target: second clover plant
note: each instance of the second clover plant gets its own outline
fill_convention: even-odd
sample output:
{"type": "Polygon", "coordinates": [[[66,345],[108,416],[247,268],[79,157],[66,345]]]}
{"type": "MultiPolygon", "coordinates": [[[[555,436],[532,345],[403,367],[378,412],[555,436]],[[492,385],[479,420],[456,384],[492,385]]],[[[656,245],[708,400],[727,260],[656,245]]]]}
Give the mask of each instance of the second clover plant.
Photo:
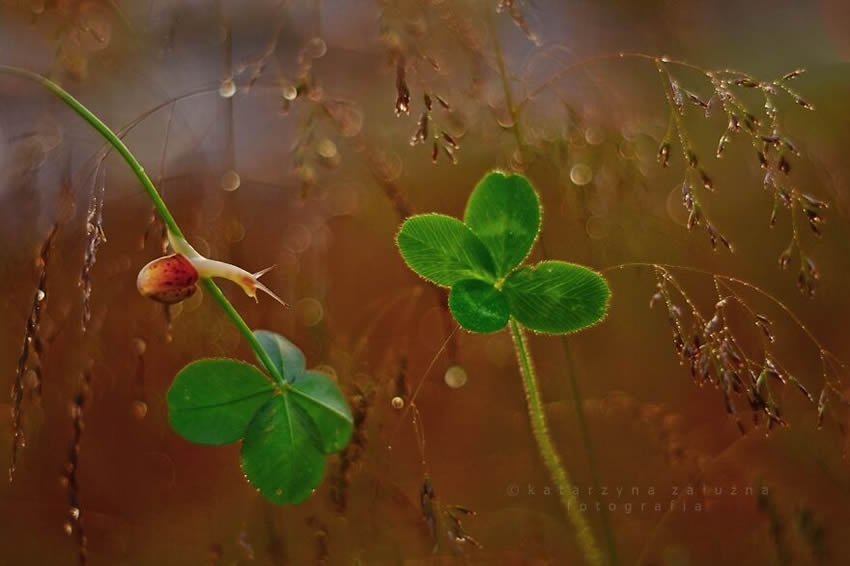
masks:
{"type": "Polygon", "coordinates": [[[428,214],[413,216],[403,223],[397,237],[402,256],[410,268],[424,278],[438,285],[450,288],[449,306],[454,317],[463,328],[472,332],[487,333],[503,329],[512,318],[525,327],[536,332],[551,334],[571,333],[599,322],[606,313],[610,290],[603,276],[585,267],[561,261],[548,260],[532,265],[521,265],[530,252],[541,228],[541,207],[536,192],[525,177],[492,172],[479,182],[468,201],[463,220],[440,214],[428,214]]]}
{"type": "Polygon", "coordinates": [[[601,275],[583,266],[556,260],[545,260],[532,265],[523,265],[541,231],[541,205],[534,188],[524,176],[491,172],[478,183],[468,200],[463,220],[440,214],[426,214],[410,217],[402,225],[396,238],[402,257],[410,268],[428,281],[450,289],[448,303],[452,314],[461,327],[471,332],[490,333],[510,327],[526,396],[531,426],[541,456],[559,493],[587,562],[591,564],[603,564],[602,556],[576,498],[567,473],[560,460],[549,435],[533,362],[525,337],[524,328],[547,334],[568,334],[598,323],[606,315],[610,294],[609,286],[601,275]]]}

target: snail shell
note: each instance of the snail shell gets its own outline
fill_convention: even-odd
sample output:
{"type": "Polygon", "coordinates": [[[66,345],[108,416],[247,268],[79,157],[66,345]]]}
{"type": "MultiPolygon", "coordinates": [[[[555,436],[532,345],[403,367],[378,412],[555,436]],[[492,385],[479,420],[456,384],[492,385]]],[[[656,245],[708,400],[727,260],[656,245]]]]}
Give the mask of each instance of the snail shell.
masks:
{"type": "Polygon", "coordinates": [[[152,260],[140,270],[137,280],[138,291],[144,296],[166,304],[174,304],[191,297],[197,290],[199,275],[198,271],[189,259],[180,254],[173,254],[152,260]]]}

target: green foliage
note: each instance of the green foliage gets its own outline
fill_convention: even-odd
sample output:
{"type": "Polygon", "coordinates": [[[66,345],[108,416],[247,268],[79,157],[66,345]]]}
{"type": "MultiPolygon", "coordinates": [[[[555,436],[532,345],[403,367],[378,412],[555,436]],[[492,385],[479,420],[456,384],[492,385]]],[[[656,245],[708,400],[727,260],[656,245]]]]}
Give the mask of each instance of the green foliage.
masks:
{"type": "Polygon", "coordinates": [[[524,266],[512,272],[505,281],[503,289],[511,313],[522,324],[539,332],[558,334],[568,333],[594,324],[604,317],[610,292],[605,280],[595,272],[585,267],[565,262],[548,260],[532,266],[524,266]]]}
{"type": "MultiPolygon", "coordinates": [[[[268,354],[269,358],[275,366],[290,384],[295,376],[305,373],[306,361],[304,356],[300,349],[292,343],[278,334],[264,330],[257,330],[252,332],[259,342],[263,350],[268,354]]],[[[262,361],[258,356],[258,360],[262,365],[262,361]]]]}
{"type": "Polygon", "coordinates": [[[458,282],[451,290],[449,297],[449,307],[454,317],[464,328],[473,329],[478,332],[493,332],[502,329],[507,323],[510,315],[508,304],[503,294],[492,285],[484,281],[473,279],[458,282]]]}
{"type": "Polygon", "coordinates": [[[491,172],[479,182],[468,200],[463,222],[448,216],[433,214],[413,216],[404,222],[396,238],[402,256],[410,268],[424,278],[441,286],[450,287],[449,305],[453,315],[462,327],[473,332],[488,333],[503,329],[511,316],[533,331],[556,334],[571,333],[594,324],[603,318],[606,312],[610,293],[607,283],[601,275],[585,267],[560,261],[547,260],[532,266],[519,266],[529,254],[541,228],[541,206],[535,190],[524,176],[491,172]]]}
{"type": "Polygon", "coordinates": [[[492,172],[480,181],[469,198],[464,217],[465,224],[479,237],[491,254],[496,265],[497,275],[503,277],[524,260],[531,250],[541,228],[540,204],[533,188],[527,179],[520,175],[506,176],[499,172],[492,172]]]}
{"type": "Polygon", "coordinates": [[[477,279],[493,281],[495,277],[495,269],[492,257],[482,242],[470,228],[456,218],[437,214],[425,214],[409,218],[403,225],[397,237],[397,241],[409,266],[421,276],[441,286],[450,287],[459,281],[466,279],[477,279]]]}
{"type": "Polygon", "coordinates": [[[241,463],[248,480],[266,497],[276,503],[299,503],[308,497],[323,479],[326,455],[343,450],[353,431],[353,418],[341,391],[329,377],[319,372],[306,370],[304,354],[295,345],[275,333],[260,330],[253,333],[276,368],[287,380],[281,387],[252,365],[229,359],[205,359],[190,363],[178,373],[167,395],[170,422],[176,432],[191,442],[215,445],[228,444],[242,439],[241,463]]]}
{"type": "Polygon", "coordinates": [[[275,387],[255,366],[233,359],[203,359],[188,364],[178,373],[167,394],[170,424],[175,431],[186,439],[199,444],[222,445],[236,442],[241,438],[254,415],[276,392],[275,387]]]}

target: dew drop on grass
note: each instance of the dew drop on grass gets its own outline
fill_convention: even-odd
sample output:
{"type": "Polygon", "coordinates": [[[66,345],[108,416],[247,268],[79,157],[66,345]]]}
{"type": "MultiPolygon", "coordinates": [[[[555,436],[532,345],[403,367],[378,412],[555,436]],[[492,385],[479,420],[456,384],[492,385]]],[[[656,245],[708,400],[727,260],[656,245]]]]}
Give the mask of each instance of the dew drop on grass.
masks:
{"type": "Polygon", "coordinates": [[[232,78],[228,78],[223,80],[220,84],[218,91],[219,95],[223,98],[230,98],[234,96],[236,92],[236,84],[232,78]]]}
{"type": "Polygon", "coordinates": [[[573,183],[578,186],[583,186],[591,182],[593,177],[593,171],[589,166],[583,163],[576,163],[571,169],[570,174],[570,178],[573,183]]]}
{"type": "Polygon", "coordinates": [[[221,185],[224,190],[230,192],[234,191],[238,189],[241,183],[241,179],[238,173],[233,170],[229,170],[222,174],[221,181],[221,185]]]}
{"type": "Polygon", "coordinates": [[[405,404],[403,398],[399,396],[394,396],[391,401],[391,405],[393,409],[399,410],[403,409],[405,404]]]}
{"type": "Polygon", "coordinates": [[[458,365],[454,365],[448,368],[444,376],[445,383],[451,388],[456,389],[463,387],[466,383],[468,378],[467,374],[463,367],[458,365]]]}

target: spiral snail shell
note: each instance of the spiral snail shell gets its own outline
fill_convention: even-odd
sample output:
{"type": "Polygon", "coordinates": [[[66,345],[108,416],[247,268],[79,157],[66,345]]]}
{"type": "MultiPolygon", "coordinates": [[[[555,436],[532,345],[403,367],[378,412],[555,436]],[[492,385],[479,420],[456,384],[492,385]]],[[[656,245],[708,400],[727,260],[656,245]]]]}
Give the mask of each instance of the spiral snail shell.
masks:
{"type": "Polygon", "coordinates": [[[137,290],[144,296],[166,304],[174,304],[191,297],[197,290],[199,278],[226,278],[238,284],[248,296],[257,300],[257,290],[263,291],[284,306],[289,306],[257,279],[275,266],[264,269],[253,274],[235,265],[203,257],[183,239],[169,232],[169,240],[176,253],[155,259],[141,269],[137,278],[137,290]]]}
{"type": "Polygon", "coordinates": [[[141,295],[166,304],[174,304],[191,297],[197,290],[199,275],[198,271],[189,259],[182,255],[176,253],[155,259],[143,267],[140,271],[137,278],[137,288],[141,295]]]}

